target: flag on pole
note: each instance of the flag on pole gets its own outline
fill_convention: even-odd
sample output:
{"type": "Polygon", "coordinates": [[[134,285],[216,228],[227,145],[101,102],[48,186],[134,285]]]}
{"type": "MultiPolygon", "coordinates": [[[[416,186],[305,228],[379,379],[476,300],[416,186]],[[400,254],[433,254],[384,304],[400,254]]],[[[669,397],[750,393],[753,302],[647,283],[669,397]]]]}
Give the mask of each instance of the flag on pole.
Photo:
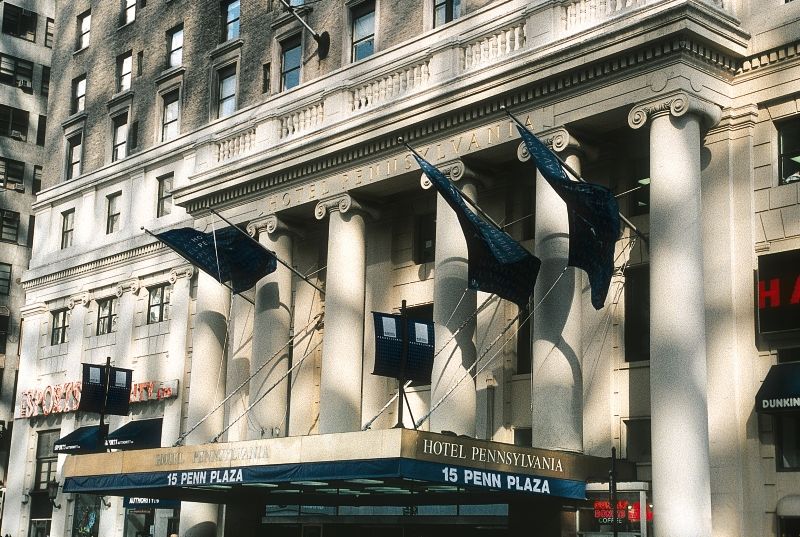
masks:
{"type": "Polygon", "coordinates": [[[276,270],[277,264],[275,254],[251,239],[245,232],[233,226],[229,226],[209,233],[204,233],[192,228],[178,228],[153,235],[193,264],[223,284],[229,281],[232,292],[237,294],[252,288],[260,279],[276,270]]]}
{"type": "Polygon", "coordinates": [[[468,286],[473,289],[493,293],[522,307],[527,307],[532,294],[540,266],[540,260],[534,256],[505,232],[487,222],[468,207],[460,192],[441,171],[421,157],[415,154],[416,159],[420,167],[439,193],[456,213],[467,243],[468,253],[468,286]]]}
{"type": "Polygon", "coordinates": [[[591,300],[595,309],[601,309],[605,302],[614,268],[614,255],[615,243],[620,233],[620,220],[618,204],[612,192],[602,185],[572,181],[568,178],[560,160],[538,138],[518,123],[517,127],[533,162],[544,177],[566,204],[568,212],[569,230],[569,244],[568,265],[583,269],[587,273],[591,289],[591,300]]]}

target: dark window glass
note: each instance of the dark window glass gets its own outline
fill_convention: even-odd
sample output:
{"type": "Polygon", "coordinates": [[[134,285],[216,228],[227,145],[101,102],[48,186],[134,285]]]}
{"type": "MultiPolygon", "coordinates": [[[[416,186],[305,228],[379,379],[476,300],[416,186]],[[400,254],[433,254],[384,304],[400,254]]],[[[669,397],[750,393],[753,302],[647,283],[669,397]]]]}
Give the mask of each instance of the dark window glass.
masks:
{"type": "Polygon", "coordinates": [[[43,96],[49,96],[50,74],[50,67],[42,66],[42,74],[40,91],[43,96]]]}
{"type": "MultiPolygon", "coordinates": [[[[101,497],[96,495],[78,494],[74,496],[74,507],[72,535],[78,537],[100,537],[99,529],[101,516],[101,497]]],[[[139,536],[152,535],[149,533],[137,532],[139,536]]],[[[133,537],[132,531],[128,537],[133,537]]]]}
{"type": "Polygon", "coordinates": [[[171,213],[172,203],[172,195],[173,175],[169,174],[158,178],[158,192],[157,213],[157,217],[161,217],[171,213]]]}
{"type": "Polygon", "coordinates": [[[0,240],[7,242],[17,243],[18,235],[20,220],[20,213],[8,210],[0,209],[0,216],[1,222],[0,231],[0,240]]]}
{"type": "Polygon", "coordinates": [[[38,123],[37,128],[37,137],[36,144],[40,146],[44,146],[45,144],[46,137],[47,117],[43,115],[39,115],[38,123]]]}
{"type": "Polygon", "coordinates": [[[70,317],[70,310],[67,309],[63,309],[52,312],[52,319],[51,345],[56,345],[68,342],[68,332],[70,317]]]}
{"type": "Polygon", "coordinates": [[[794,412],[793,413],[779,414],[774,416],[776,427],[776,454],[777,466],[779,470],[788,471],[800,471],[800,413],[794,412]]]}
{"type": "Polygon", "coordinates": [[[22,89],[24,92],[31,93],[33,90],[32,82],[33,78],[33,63],[7,54],[0,54],[0,83],[8,85],[22,89]]]}
{"type": "Polygon", "coordinates": [[[116,161],[124,158],[127,156],[128,134],[128,116],[126,112],[113,118],[112,122],[113,126],[113,134],[112,161],[116,161]]]}
{"type": "Polygon", "coordinates": [[[785,363],[789,362],[800,361],[800,347],[796,347],[792,348],[787,348],[779,349],[777,353],[777,363],[785,363]]]}
{"type": "Polygon", "coordinates": [[[218,96],[217,117],[220,118],[228,116],[234,113],[236,109],[236,91],[237,87],[236,74],[236,65],[232,64],[218,71],[218,96]]]}
{"type": "Polygon", "coordinates": [[[71,113],[73,114],[84,110],[85,106],[86,80],[85,75],[72,79],[71,106],[71,113]]]}
{"type": "Polygon", "coordinates": [[[435,258],[435,245],[436,223],[435,212],[417,217],[414,230],[413,257],[413,261],[417,264],[432,262],[435,258]]]}
{"type": "Polygon", "coordinates": [[[98,301],[97,335],[102,335],[116,331],[117,315],[117,297],[112,296],[98,301]]]}
{"type": "Polygon", "coordinates": [[[179,133],[178,122],[180,109],[179,102],[179,92],[177,89],[163,95],[163,105],[162,128],[162,141],[167,141],[176,138],[179,133]]]}
{"type": "Polygon", "coordinates": [[[67,139],[67,160],[66,179],[68,180],[80,176],[81,172],[82,144],[82,134],[76,134],[67,139]]]}
{"type": "Polygon", "coordinates": [[[119,230],[121,210],[121,193],[115,193],[107,197],[107,220],[106,233],[108,234],[113,233],[119,230]]]}
{"type": "Polygon", "coordinates": [[[222,3],[222,11],[224,24],[223,35],[223,41],[239,38],[240,22],[240,0],[234,0],[232,1],[227,1],[222,3]]]}
{"type": "Polygon", "coordinates": [[[800,181],[800,120],[795,120],[779,125],[779,184],[788,184],[800,181]]]}
{"type": "Polygon", "coordinates": [[[27,137],[29,122],[29,114],[27,111],[7,106],[0,105],[0,136],[5,136],[20,141],[27,141],[27,137]]]}
{"type": "Polygon", "coordinates": [[[300,81],[301,55],[301,39],[299,34],[286,40],[281,43],[282,56],[281,73],[281,90],[287,90],[299,85],[300,81]]]}
{"type": "Polygon", "coordinates": [[[2,32],[9,35],[30,41],[34,43],[36,38],[37,18],[37,13],[18,7],[5,1],[3,15],[2,32]]]}
{"type": "Polygon", "coordinates": [[[642,419],[632,419],[624,421],[626,428],[626,454],[627,460],[635,462],[651,462],[651,423],[649,418],[642,419]]]}
{"type": "Polygon", "coordinates": [[[5,354],[8,337],[9,323],[10,320],[8,315],[0,315],[0,354],[5,354]]]}
{"type": "Polygon", "coordinates": [[[0,263],[0,294],[4,295],[8,295],[10,291],[11,278],[12,268],[11,264],[4,263],[0,263]]]}
{"type": "Polygon", "coordinates": [[[40,431],[38,434],[36,454],[36,473],[33,487],[35,491],[43,491],[47,489],[47,483],[56,478],[57,457],[53,450],[54,443],[59,437],[59,430],[40,431]]]}
{"type": "Polygon", "coordinates": [[[10,159],[0,158],[0,182],[1,186],[7,189],[11,189],[24,192],[24,176],[25,164],[26,163],[10,159]]]}
{"type": "Polygon", "coordinates": [[[74,209],[63,212],[62,215],[62,226],[61,249],[67,248],[73,245],[74,222],[74,209]]]}
{"type": "Polygon", "coordinates": [[[532,428],[513,428],[513,441],[515,446],[526,447],[530,447],[533,445],[532,432],[532,428]]]}
{"type": "Polygon", "coordinates": [[[147,321],[148,324],[158,323],[169,319],[170,286],[167,283],[156,287],[149,288],[148,314],[147,321]]]}
{"type": "Polygon", "coordinates": [[[76,50],[79,50],[88,47],[90,42],[91,26],[91,12],[88,11],[78,16],[77,21],[77,35],[76,50]]]}
{"type": "Polygon", "coordinates": [[[625,272],[625,282],[624,286],[625,300],[625,361],[629,362],[649,360],[650,356],[650,314],[649,265],[640,265],[628,268],[625,272]]]}
{"type": "Polygon", "coordinates": [[[434,27],[437,27],[460,17],[461,13],[460,0],[435,0],[434,7],[434,27]]]}
{"type": "Polygon", "coordinates": [[[46,20],[45,47],[52,48],[53,44],[54,34],[54,19],[48,18],[46,20]]]}
{"type": "Polygon", "coordinates": [[[34,172],[32,186],[32,194],[37,194],[41,190],[43,167],[35,164],[34,168],[34,172]]]}
{"type": "Polygon", "coordinates": [[[352,61],[357,61],[367,57],[374,53],[375,22],[375,5],[374,1],[370,0],[360,4],[352,9],[352,61]]]}

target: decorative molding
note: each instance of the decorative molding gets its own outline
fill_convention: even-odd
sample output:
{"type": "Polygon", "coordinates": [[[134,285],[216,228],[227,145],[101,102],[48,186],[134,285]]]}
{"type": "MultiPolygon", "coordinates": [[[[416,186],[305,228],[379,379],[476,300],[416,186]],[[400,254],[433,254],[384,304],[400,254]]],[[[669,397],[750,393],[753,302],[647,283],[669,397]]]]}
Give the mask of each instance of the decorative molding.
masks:
{"type": "Polygon", "coordinates": [[[657,115],[668,114],[677,117],[690,113],[700,116],[704,127],[709,129],[717,124],[721,117],[721,107],[697,96],[683,91],[678,91],[660,96],[656,99],[638,104],[632,108],[628,116],[628,121],[631,128],[637,129],[646,124],[648,120],[657,115]]]}
{"type": "Polygon", "coordinates": [[[116,293],[117,297],[121,297],[127,290],[133,294],[137,294],[141,286],[139,278],[133,278],[120,283],[116,288],[116,293]]]}
{"type": "Polygon", "coordinates": [[[178,279],[183,278],[190,279],[193,277],[195,269],[193,265],[189,264],[174,268],[170,271],[169,278],[169,282],[174,285],[178,279]]]}
{"type": "Polygon", "coordinates": [[[247,225],[247,230],[248,234],[258,240],[261,233],[274,234],[291,234],[299,237],[303,237],[302,232],[297,229],[294,225],[290,226],[288,223],[281,219],[277,215],[273,214],[260,219],[252,221],[247,225]]]}
{"type": "Polygon", "coordinates": [[[374,219],[379,218],[379,212],[373,208],[366,205],[353,198],[350,194],[345,193],[322,200],[317,203],[314,213],[316,219],[321,220],[325,218],[330,212],[337,211],[345,213],[351,210],[361,212],[369,215],[374,219]]]}
{"type": "Polygon", "coordinates": [[[84,292],[76,295],[70,296],[67,302],[67,306],[71,311],[77,305],[81,305],[87,308],[91,300],[91,296],[89,292],[84,292]]]}
{"type": "Polygon", "coordinates": [[[20,308],[20,313],[21,317],[25,318],[43,314],[49,311],[47,304],[42,302],[27,304],[20,308]]]}
{"type": "Polygon", "coordinates": [[[735,73],[738,75],[748,73],[771,66],[789,59],[800,57],[800,41],[796,41],[791,43],[783,45],[777,48],[754,55],[741,61],[740,66],[735,73]]]}

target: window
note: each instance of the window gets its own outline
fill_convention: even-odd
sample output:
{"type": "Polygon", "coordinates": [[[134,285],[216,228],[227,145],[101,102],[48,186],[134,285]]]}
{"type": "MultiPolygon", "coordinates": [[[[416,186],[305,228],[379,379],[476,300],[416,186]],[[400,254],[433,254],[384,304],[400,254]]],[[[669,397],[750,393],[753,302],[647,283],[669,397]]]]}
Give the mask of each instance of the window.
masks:
{"type": "Polygon", "coordinates": [[[121,193],[119,192],[114,194],[107,196],[107,217],[106,234],[110,234],[119,230],[120,225],[121,203],[121,193]]]}
{"type": "Polygon", "coordinates": [[[434,0],[434,27],[437,27],[460,17],[460,0],[434,0]]]}
{"type": "Polygon", "coordinates": [[[170,289],[169,284],[164,284],[149,289],[148,313],[147,324],[157,323],[169,319],[169,311],[170,289]]]}
{"type": "Polygon", "coordinates": [[[42,73],[40,91],[42,96],[49,96],[50,74],[50,67],[42,66],[42,73]]]}
{"type": "Polygon", "coordinates": [[[157,213],[157,217],[160,217],[171,214],[172,202],[173,174],[169,174],[158,178],[158,190],[157,213]]]}
{"type": "Polygon", "coordinates": [[[113,129],[112,138],[112,161],[116,161],[125,158],[127,154],[128,124],[128,117],[127,113],[123,113],[112,118],[113,129]]]}
{"type": "Polygon", "coordinates": [[[68,138],[67,143],[67,160],[66,179],[69,180],[74,178],[80,176],[81,172],[82,144],[82,134],[78,133],[68,138]]]}
{"type": "Polygon", "coordinates": [[[71,115],[84,110],[85,106],[86,80],[86,76],[84,75],[73,79],[72,86],[71,115]]]}
{"type": "Polygon", "coordinates": [[[779,136],[779,184],[789,184],[800,181],[800,120],[789,121],[778,126],[779,136]]]}
{"type": "Polygon", "coordinates": [[[36,137],[36,144],[40,146],[44,146],[46,139],[47,117],[43,115],[39,115],[38,120],[37,130],[36,137]]]}
{"type": "Polygon", "coordinates": [[[130,89],[131,85],[132,61],[132,53],[130,51],[117,57],[117,91],[120,92],[130,89]]]}
{"type": "Polygon", "coordinates": [[[37,22],[37,13],[27,10],[6,2],[4,5],[4,9],[2,27],[2,32],[9,35],[30,41],[35,42],[37,22]]]}
{"type": "Polygon", "coordinates": [[[513,428],[513,441],[515,446],[525,447],[529,447],[533,446],[532,428],[513,428]]]}
{"type": "Polygon", "coordinates": [[[624,288],[625,298],[625,362],[650,360],[650,290],[649,265],[644,264],[626,268],[624,288]]]}
{"type": "Polygon", "coordinates": [[[415,264],[420,264],[434,261],[435,255],[435,246],[436,220],[435,213],[430,213],[416,218],[414,229],[414,237],[412,258],[415,264]]]}
{"type": "Polygon", "coordinates": [[[626,459],[633,462],[651,462],[651,420],[648,418],[636,418],[632,419],[624,420],[626,437],[626,459]]]}
{"type": "Polygon", "coordinates": [[[57,462],[57,455],[53,452],[54,443],[59,437],[59,430],[40,431],[38,434],[36,454],[36,470],[35,481],[33,489],[36,491],[45,491],[47,488],[47,483],[56,478],[57,462]]]}
{"type": "Polygon", "coordinates": [[[20,214],[17,212],[1,209],[0,210],[0,240],[7,242],[17,243],[20,220],[20,214]]]}
{"type": "Polygon", "coordinates": [[[98,315],[96,333],[98,336],[116,331],[117,315],[117,297],[113,296],[105,299],[98,300],[98,315]]]}
{"type": "MultiPolygon", "coordinates": [[[[0,354],[5,354],[8,337],[9,323],[10,319],[8,314],[0,314],[0,354]]],[[[5,294],[8,294],[7,290],[5,294]]]]}
{"type": "Polygon", "coordinates": [[[176,89],[167,93],[162,96],[163,104],[162,130],[161,135],[162,141],[167,141],[173,139],[178,136],[179,132],[178,124],[179,112],[179,90],[176,89]]]}
{"type": "Polygon", "coordinates": [[[168,67],[177,67],[182,65],[183,44],[184,38],[184,33],[183,26],[181,25],[168,32],[168,58],[167,63],[168,67]]]}
{"type": "Polygon", "coordinates": [[[375,5],[374,0],[369,0],[355,6],[352,10],[352,61],[357,61],[367,57],[374,53],[375,15],[375,5]]]}
{"type": "Polygon", "coordinates": [[[281,73],[281,90],[287,90],[299,85],[300,81],[301,55],[301,39],[299,34],[286,40],[281,43],[282,56],[281,73]]]}
{"type": "Polygon", "coordinates": [[[224,23],[223,33],[222,37],[223,41],[239,38],[240,20],[240,0],[230,0],[222,3],[222,12],[224,23]]]}
{"type": "Polygon", "coordinates": [[[800,412],[791,412],[783,414],[776,414],[774,417],[776,428],[776,457],[778,470],[789,471],[800,471],[800,412]]]}
{"type": "Polygon", "coordinates": [[[218,71],[218,96],[217,117],[220,118],[233,114],[236,108],[236,64],[232,64],[218,71]]]}
{"type": "Polygon", "coordinates": [[[48,17],[46,20],[45,46],[49,48],[53,48],[54,32],[54,19],[48,17]]]}
{"type": "Polygon", "coordinates": [[[91,19],[91,11],[87,11],[77,17],[77,34],[76,50],[79,50],[88,47],[90,43],[91,19]]]}
{"type": "Polygon", "coordinates": [[[270,94],[271,78],[271,63],[265,63],[262,67],[262,94],[270,94]]]}
{"type": "Polygon", "coordinates": [[[12,265],[7,263],[0,263],[0,294],[4,295],[8,295],[10,291],[11,275],[12,265]]]}
{"type": "Polygon", "coordinates": [[[24,191],[23,183],[25,164],[24,162],[4,158],[0,158],[0,182],[2,182],[2,187],[9,189],[21,190],[24,191]]]}
{"type": "Polygon", "coordinates": [[[123,10],[121,19],[122,25],[128,24],[134,22],[136,15],[136,0],[123,0],[122,5],[123,10]]]}
{"type": "Polygon", "coordinates": [[[51,345],[58,345],[68,342],[68,332],[70,317],[70,309],[62,309],[52,312],[52,320],[51,345]]]}
{"type": "Polygon", "coordinates": [[[32,92],[33,64],[29,61],[23,60],[7,54],[0,54],[0,83],[20,88],[24,91],[28,92],[32,92]]]}
{"type": "Polygon", "coordinates": [[[27,137],[29,122],[29,114],[27,111],[7,106],[0,105],[0,136],[4,136],[12,138],[19,141],[27,141],[27,137]]]}
{"type": "MultiPolygon", "coordinates": [[[[78,537],[98,537],[103,534],[99,533],[99,528],[101,517],[101,497],[96,495],[84,494],[76,494],[74,498],[74,510],[72,520],[72,531],[71,535],[78,537]]],[[[138,532],[141,536],[146,533],[138,532]]],[[[127,535],[133,535],[132,531],[127,535]]]]}
{"type": "Polygon", "coordinates": [[[36,165],[35,164],[34,169],[32,185],[32,194],[36,194],[41,190],[42,176],[43,170],[42,166],[36,165]]]}
{"type": "Polygon", "coordinates": [[[800,361],[800,347],[794,347],[792,348],[788,348],[778,349],[777,354],[777,363],[785,363],[789,362],[800,361]]]}
{"type": "Polygon", "coordinates": [[[71,209],[62,213],[62,221],[61,244],[61,250],[72,246],[73,242],[74,222],[74,209],[71,209]]]}

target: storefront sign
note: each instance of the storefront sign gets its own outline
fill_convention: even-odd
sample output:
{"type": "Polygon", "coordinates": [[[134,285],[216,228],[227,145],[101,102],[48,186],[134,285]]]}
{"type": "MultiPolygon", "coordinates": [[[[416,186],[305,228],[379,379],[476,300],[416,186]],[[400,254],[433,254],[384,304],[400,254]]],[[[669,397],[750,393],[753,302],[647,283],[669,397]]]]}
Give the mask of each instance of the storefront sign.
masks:
{"type": "Polygon", "coordinates": [[[176,509],[180,507],[180,501],[176,500],[152,498],[138,497],[124,497],[123,504],[124,508],[137,509],[147,508],[170,509],[176,509]]]}
{"type": "Polygon", "coordinates": [[[757,294],[759,331],[763,334],[793,331],[800,331],[800,249],[772,254],[762,255],[758,257],[758,281],[757,294]]]}
{"type": "MultiPolygon", "coordinates": [[[[630,502],[624,499],[617,501],[616,511],[617,523],[621,524],[625,522],[639,522],[641,519],[641,509],[640,502],[630,502]]],[[[594,518],[601,524],[613,524],[613,517],[610,500],[596,500],[594,503],[594,518]]],[[[653,514],[651,506],[647,504],[646,511],[646,521],[651,522],[653,518],[653,514]]]]}
{"type": "MultiPolygon", "coordinates": [[[[77,411],[81,397],[82,383],[78,381],[54,385],[49,385],[42,389],[21,390],[18,406],[15,413],[15,418],[31,418],[37,416],[73,412],[77,411]]],[[[177,397],[178,393],[178,379],[170,381],[148,381],[132,384],[130,396],[130,403],[137,403],[162,400],[177,397]]]]}

